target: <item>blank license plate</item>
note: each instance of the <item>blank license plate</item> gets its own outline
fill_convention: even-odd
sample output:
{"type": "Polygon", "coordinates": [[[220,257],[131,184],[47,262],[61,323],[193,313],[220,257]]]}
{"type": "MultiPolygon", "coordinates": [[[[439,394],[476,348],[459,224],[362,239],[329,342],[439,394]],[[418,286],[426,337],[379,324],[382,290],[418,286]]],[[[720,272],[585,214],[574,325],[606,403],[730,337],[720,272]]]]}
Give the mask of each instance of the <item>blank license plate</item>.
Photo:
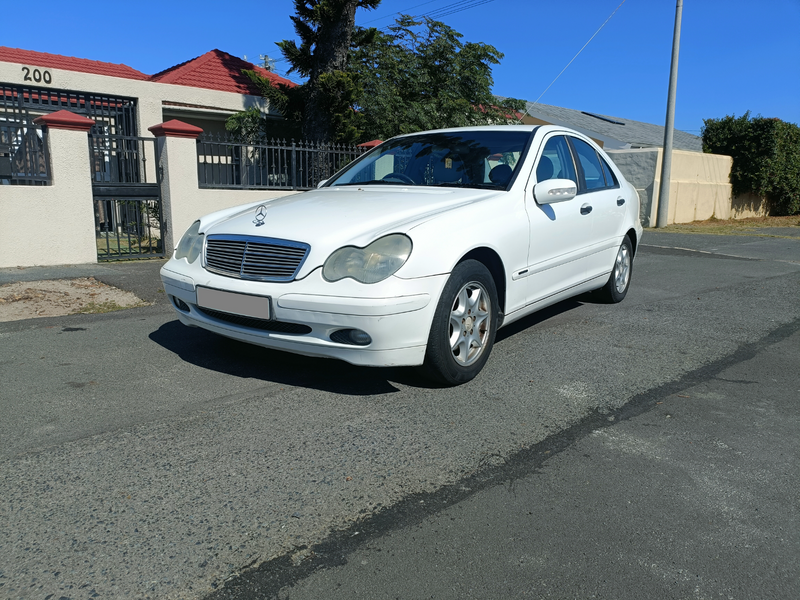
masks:
{"type": "Polygon", "coordinates": [[[197,287],[197,302],[199,306],[228,313],[267,320],[271,319],[270,308],[270,298],[268,297],[243,294],[202,287],[197,287]]]}

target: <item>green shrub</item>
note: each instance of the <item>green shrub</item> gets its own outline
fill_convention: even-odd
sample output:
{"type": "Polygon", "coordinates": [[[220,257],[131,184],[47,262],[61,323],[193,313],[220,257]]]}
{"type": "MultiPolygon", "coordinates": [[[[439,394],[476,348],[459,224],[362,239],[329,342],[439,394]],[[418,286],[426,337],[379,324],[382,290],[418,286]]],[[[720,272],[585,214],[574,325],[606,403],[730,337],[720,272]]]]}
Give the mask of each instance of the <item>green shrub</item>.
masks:
{"type": "Polygon", "coordinates": [[[702,134],[704,152],[732,156],[733,164],[730,176],[734,195],[751,193],[766,199],[771,215],[791,215],[800,213],[800,127],[776,118],[750,117],[749,111],[740,117],[728,116],[721,119],[705,119],[702,134]]]}

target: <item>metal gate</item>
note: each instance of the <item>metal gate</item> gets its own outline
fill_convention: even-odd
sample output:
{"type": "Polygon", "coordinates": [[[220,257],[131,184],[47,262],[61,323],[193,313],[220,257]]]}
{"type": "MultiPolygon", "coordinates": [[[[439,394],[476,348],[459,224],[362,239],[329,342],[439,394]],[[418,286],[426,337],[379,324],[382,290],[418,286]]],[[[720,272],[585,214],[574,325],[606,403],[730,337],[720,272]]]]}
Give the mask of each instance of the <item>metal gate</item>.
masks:
{"type": "Polygon", "coordinates": [[[89,142],[98,261],[164,257],[165,227],[160,189],[160,176],[157,139],[131,136],[93,134],[89,135],[89,142]]]}

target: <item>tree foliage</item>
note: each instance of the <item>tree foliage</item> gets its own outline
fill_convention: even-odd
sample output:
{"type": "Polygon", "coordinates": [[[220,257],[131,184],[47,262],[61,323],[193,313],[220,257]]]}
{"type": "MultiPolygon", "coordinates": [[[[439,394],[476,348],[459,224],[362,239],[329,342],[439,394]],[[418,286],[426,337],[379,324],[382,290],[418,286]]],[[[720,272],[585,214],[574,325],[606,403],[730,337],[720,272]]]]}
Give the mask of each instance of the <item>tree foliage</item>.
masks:
{"type": "Polygon", "coordinates": [[[362,139],[385,139],[403,133],[447,127],[503,123],[513,119],[513,110],[524,107],[524,101],[507,99],[501,109],[490,91],[493,84],[492,66],[498,64],[504,55],[491,45],[461,41],[462,35],[444,23],[427,18],[418,20],[403,14],[387,33],[377,32],[371,44],[361,46],[352,55],[349,68],[363,91],[357,103],[363,129],[362,139]]]}
{"type": "Polygon", "coordinates": [[[705,152],[732,156],[731,184],[735,195],[750,193],[767,199],[770,213],[777,215],[790,215],[800,213],[800,127],[776,118],[750,117],[749,111],[740,117],[728,116],[721,119],[706,119],[702,130],[703,148],[705,152]]]}
{"type": "MultiPolygon", "coordinates": [[[[353,27],[356,7],[375,8],[381,0],[295,0],[296,16],[292,17],[301,44],[286,39],[278,44],[294,71],[309,80],[299,86],[275,85],[254,71],[244,71],[258,86],[263,96],[288,120],[302,125],[302,137],[311,141],[350,143],[375,139],[387,139],[398,134],[438,128],[511,122],[515,120],[514,111],[524,109],[525,101],[506,98],[500,108],[491,92],[493,67],[504,55],[488,44],[461,42],[462,35],[444,23],[430,19],[416,20],[403,14],[387,32],[353,27]]],[[[263,132],[268,127],[254,119],[255,114],[241,113],[229,119],[228,129],[244,139],[263,132]]]]}
{"type": "Polygon", "coordinates": [[[347,71],[350,50],[370,42],[375,33],[374,29],[355,29],[355,15],[357,7],[371,9],[378,6],[382,0],[294,0],[296,15],[291,17],[300,42],[286,40],[276,43],[291,65],[289,72],[296,72],[308,80],[300,86],[274,85],[253,71],[245,72],[258,86],[261,92],[286,118],[302,123],[302,135],[307,141],[324,142],[355,142],[358,136],[357,116],[353,109],[360,90],[351,73],[347,71]]]}
{"type": "Polygon", "coordinates": [[[301,139],[301,123],[274,117],[264,117],[263,113],[256,107],[252,107],[246,111],[237,113],[228,118],[225,124],[226,129],[236,140],[248,144],[257,144],[264,139],[301,139]]]}

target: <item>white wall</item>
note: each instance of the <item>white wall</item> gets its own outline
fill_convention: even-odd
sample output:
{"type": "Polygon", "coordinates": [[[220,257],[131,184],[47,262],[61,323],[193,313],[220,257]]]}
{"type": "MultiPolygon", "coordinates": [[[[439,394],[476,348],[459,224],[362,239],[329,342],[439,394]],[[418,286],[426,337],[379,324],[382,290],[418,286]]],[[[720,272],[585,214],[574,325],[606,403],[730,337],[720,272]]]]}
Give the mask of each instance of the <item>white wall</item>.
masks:
{"type": "Polygon", "coordinates": [[[0,268],[22,266],[93,263],[97,258],[87,136],[85,132],[51,129],[48,133],[51,160],[52,186],[0,186],[0,268]]]}

